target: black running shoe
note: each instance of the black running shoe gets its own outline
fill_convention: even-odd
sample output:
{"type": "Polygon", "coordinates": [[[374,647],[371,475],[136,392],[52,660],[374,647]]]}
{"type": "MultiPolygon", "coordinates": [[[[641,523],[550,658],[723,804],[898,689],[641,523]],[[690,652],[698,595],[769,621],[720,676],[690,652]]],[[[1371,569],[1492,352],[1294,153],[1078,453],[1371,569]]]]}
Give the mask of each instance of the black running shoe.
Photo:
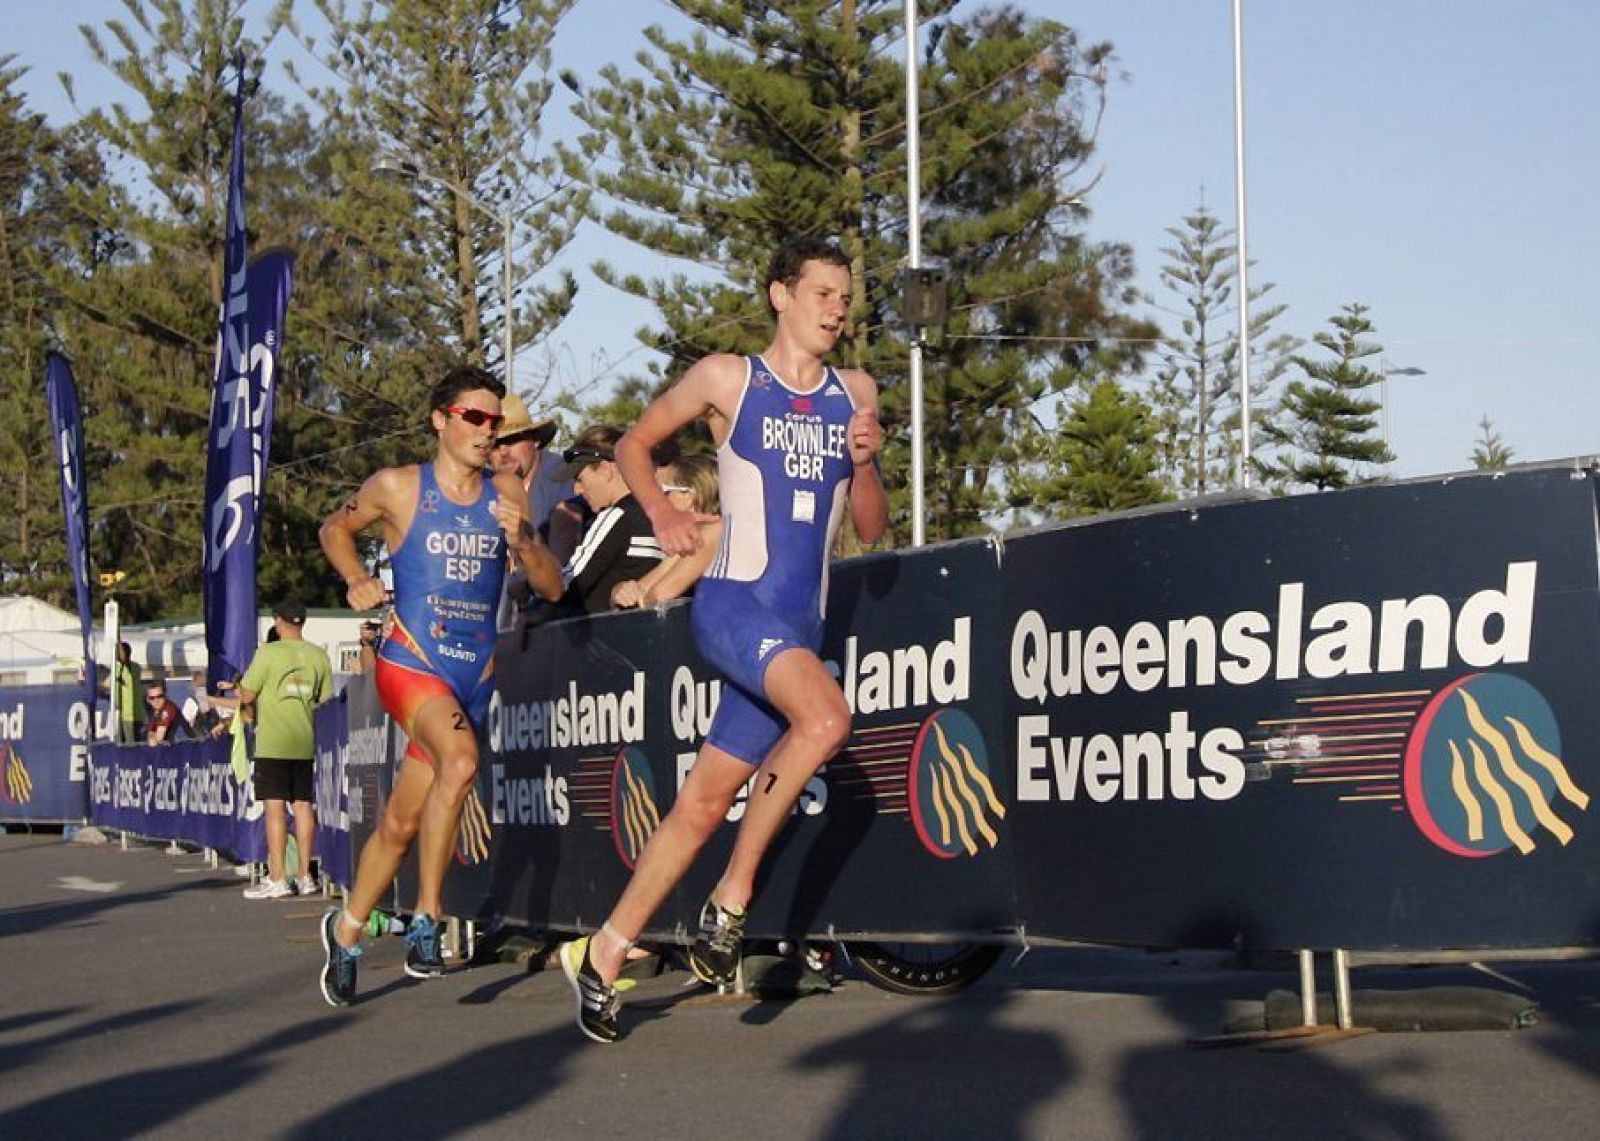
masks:
{"type": "Polygon", "coordinates": [[[691,970],[701,981],[718,986],[730,985],[736,979],[741,957],[741,943],[745,917],[745,909],[724,909],[709,898],[701,911],[699,934],[688,955],[691,970]]]}
{"type": "Polygon", "coordinates": [[[617,1017],[619,1003],[616,988],[605,983],[594,969],[588,955],[590,937],[586,936],[562,946],[559,956],[564,974],[572,988],[577,1002],[576,1012],[579,1029],[591,1040],[603,1044],[615,1042],[619,1036],[617,1017]]]}
{"type": "Polygon", "coordinates": [[[328,910],[320,924],[321,938],[325,953],[325,962],[320,975],[320,990],[326,1001],[336,1007],[347,1006],[353,1003],[356,991],[358,959],[361,953],[359,946],[353,950],[345,948],[337,942],[335,935],[339,914],[339,907],[328,910]]]}
{"type": "Polygon", "coordinates": [[[419,913],[412,918],[406,932],[407,955],[404,970],[407,975],[421,979],[440,977],[445,971],[442,957],[440,923],[424,913],[419,913]]]}

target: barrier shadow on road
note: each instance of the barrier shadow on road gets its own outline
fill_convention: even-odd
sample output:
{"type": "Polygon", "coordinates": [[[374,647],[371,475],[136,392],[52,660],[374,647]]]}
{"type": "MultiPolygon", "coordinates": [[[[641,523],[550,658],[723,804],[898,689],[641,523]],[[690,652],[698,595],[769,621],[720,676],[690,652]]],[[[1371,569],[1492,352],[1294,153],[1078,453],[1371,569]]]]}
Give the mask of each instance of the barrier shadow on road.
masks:
{"type": "Polygon", "coordinates": [[[0,939],[15,936],[37,934],[52,928],[88,923],[111,911],[150,902],[169,899],[195,892],[216,891],[232,892],[233,886],[216,879],[203,879],[153,888],[112,892],[64,902],[28,905],[0,910],[0,939]]]}
{"type": "MultiPolygon", "coordinates": [[[[300,1049],[343,1028],[337,1018],[300,1023],[215,1057],[124,1073],[100,1080],[88,1082],[0,1112],[0,1137],[129,1136],[150,1134],[206,1103],[229,1096],[244,1085],[266,1078],[274,1069],[277,1055],[300,1049]]],[[[189,1004],[170,1004],[140,1013],[142,1022],[159,1012],[160,1018],[183,1013],[189,1004]]]]}
{"type": "Polygon", "coordinates": [[[1079,1068],[1057,1035],[1011,1023],[1007,1016],[1019,997],[1002,992],[988,992],[945,1001],[908,1000],[906,1012],[864,1030],[857,1029],[822,1042],[795,1058],[794,1066],[805,1071],[843,1071],[850,1081],[831,1120],[814,1135],[830,1139],[915,1136],[976,1137],[1003,1139],[1044,1136],[1049,1132],[1035,1128],[1032,1119],[1063,1087],[1079,1078],[1079,1068]]]}
{"type": "MultiPolygon", "coordinates": [[[[89,1040],[188,1014],[204,1004],[196,1001],[173,1002],[126,1012],[64,1029],[42,1036],[14,1042],[0,1042],[0,1073],[15,1075],[28,1066],[46,1059],[53,1051],[81,1040],[89,1040]]],[[[0,1035],[9,1034],[14,1030],[71,1017],[85,1008],[59,1008],[55,1010],[7,1020],[0,1024],[0,1035]]]]}

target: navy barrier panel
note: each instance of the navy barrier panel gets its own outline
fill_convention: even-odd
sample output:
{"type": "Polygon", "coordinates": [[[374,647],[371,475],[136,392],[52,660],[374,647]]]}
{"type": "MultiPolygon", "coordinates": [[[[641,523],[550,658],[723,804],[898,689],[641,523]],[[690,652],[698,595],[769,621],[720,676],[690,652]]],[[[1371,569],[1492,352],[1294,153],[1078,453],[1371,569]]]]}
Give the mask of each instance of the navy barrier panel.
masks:
{"type": "Polygon", "coordinates": [[[1021,922],[1055,936],[1143,944],[1412,948],[1594,944],[1600,934],[1600,696],[1594,481],[1549,470],[1159,513],[1024,536],[1008,542],[1004,571],[1007,725],[1017,784],[1014,822],[1021,922]]]}
{"type": "Polygon", "coordinates": [[[90,711],[81,685],[7,687],[0,690],[0,822],[77,822],[86,819],[88,810],[87,790],[89,723],[90,711]]]}
{"type": "MultiPolygon", "coordinates": [[[[1009,788],[995,745],[978,728],[1000,720],[999,674],[973,667],[997,636],[996,548],[985,541],[945,545],[925,559],[878,556],[842,565],[834,580],[824,657],[835,664],[857,711],[847,749],[814,778],[770,858],[749,927],[750,933],[875,930],[979,932],[1006,925],[1013,912],[1010,858],[1003,839],[1009,788]]],[[[721,683],[695,653],[686,605],[563,623],[533,630],[526,650],[509,638],[501,645],[487,759],[477,787],[493,829],[489,859],[454,869],[446,885],[449,911],[560,926],[596,926],[620,893],[643,844],[670,806],[709,725],[721,683]]],[[[733,845],[735,827],[721,828],[654,923],[658,934],[691,925],[733,845]]]]}
{"type": "MultiPolygon", "coordinates": [[[[1190,505],[1011,535],[1001,548],[977,541],[849,561],[836,568],[826,655],[838,667],[856,712],[849,748],[821,774],[772,854],[750,932],[964,935],[1015,927],[1045,937],[1154,945],[1391,948],[1593,945],[1600,933],[1599,795],[1600,625],[1595,478],[1587,474],[1550,469],[1287,498],[1190,505]]],[[[622,889],[637,851],[671,804],[716,702],[716,675],[696,658],[685,605],[553,625],[502,642],[497,695],[477,791],[491,835],[463,842],[445,891],[449,911],[565,928],[597,925],[622,889]]],[[[717,834],[652,928],[657,935],[687,928],[732,846],[734,828],[717,834]]]]}
{"type": "Polygon", "coordinates": [[[265,838],[261,807],[249,786],[240,786],[231,771],[229,739],[181,742],[163,746],[123,746],[96,743],[91,750],[90,817],[93,824],[150,838],[173,839],[213,848],[246,863],[265,860],[265,838]]]}
{"type": "MultiPolygon", "coordinates": [[[[391,787],[394,769],[393,743],[404,738],[393,728],[379,702],[373,677],[369,674],[350,677],[335,708],[343,708],[348,727],[343,758],[342,792],[345,807],[343,819],[348,833],[345,839],[347,866],[341,869],[329,864],[330,873],[337,874],[342,871],[345,878],[335,881],[348,885],[352,882],[356,860],[362,847],[378,825],[391,787]]],[[[323,723],[319,719],[317,746],[319,761],[325,750],[323,723]]],[[[394,907],[396,899],[385,900],[385,906],[394,907]]],[[[319,787],[324,776],[318,771],[319,787]]]]}
{"type": "Polygon", "coordinates": [[[315,745],[315,805],[317,820],[315,851],[322,877],[347,888],[351,884],[352,864],[346,760],[348,756],[351,721],[346,705],[348,693],[341,693],[337,698],[319,707],[314,713],[315,745]]]}

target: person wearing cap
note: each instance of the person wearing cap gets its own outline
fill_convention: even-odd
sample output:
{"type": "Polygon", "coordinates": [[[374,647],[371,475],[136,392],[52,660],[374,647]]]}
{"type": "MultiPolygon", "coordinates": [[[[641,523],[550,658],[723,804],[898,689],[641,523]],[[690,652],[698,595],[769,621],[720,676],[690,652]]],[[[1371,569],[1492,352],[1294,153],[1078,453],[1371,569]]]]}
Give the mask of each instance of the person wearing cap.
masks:
{"type": "Polygon", "coordinates": [[[308,611],[300,600],[284,599],[274,609],[273,629],[278,637],[258,648],[237,687],[240,705],[253,707],[255,722],[254,788],[256,799],[263,804],[268,854],[268,874],[262,881],[244,890],[247,899],[272,899],[313,894],[318,888],[311,871],[316,829],[313,709],[331,696],[332,666],[326,651],[302,637],[308,611]],[[299,859],[299,878],[292,886],[286,874],[287,806],[292,802],[299,859]]]}
{"type": "Polygon", "coordinates": [[[596,425],[583,430],[562,454],[563,465],[555,470],[555,479],[570,479],[594,515],[562,573],[565,588],[557,615],[603,612],[612,609],[612,592],[619,583],[643,577],[660,563],[662,552],[649,519],[624,480],[614,459],[614,448],[623,431],[611,425],[596,425]]]}
{"type": "Polygon", "coordinates": [[[374,680],[380,702],[409,740],[378,826],[362,848],[345,904],[324,914],[319,932],[325,957],[318,985],[330,1005],[347,1006],[355,999],[362,935],[372,909],[387,896],[408,850],[417,847],[415,910],[408,930],[405,972],[416,978],[442,975],[442,887],[454,854],[464,808],[474,793],[480,758],[477,731],[486,721],[494,688],[496,616],[509,554],[517,559],[539,596],[555,600],[562,592],[560,569],[532,527],[524,487],[511,471],[489,472],[505,391],[501,380],[481,368],[461,364],[443,375],[429,395],[429,421],[438,443],[429,462],[381,469],[321,525],[320,542],[331,565],[345,580],[347,602],[356,611],[372,610],[389,600],[389,590],[364,564],[357,538],[375,527],[392,555],[393,624],[377,652],[374,680]]]}
{"type": "MultiPolygon", "coordinates": [[[[553,418],[532,419],[523,397],[509,392],[502,401],[504,420],[498,429],[491,463],[496,474],[511,472],[522,484],[528,496],[531,522],[558,563],[564,562],[576,543],[577,530],[569,526],[570,538],[563,546],[552,533],[552,514],[574,493],[571,483],[551,478],[561,459],[547,451],[558,430],[553,418]]],[[[508,568],[497,616],[497,627],[502,633],[515,627],[522,609],[533,600],[525,569],[519,564],[508,568]]]]}
{"type": "Polygon", "coordinates": [[[697,362],[650,404],[613,451],[618,468],[652,523],[664,555],[693,555],[705,540],[703,526],[715,517],[674,502],[658,482],[655,449],[696,419],[705,418],[717,450],[723,528],[719,552],[697,585],[689,617],[698,652],[724,676],[714,720],[670,811],[651,835],[618,902],[596,932],[562,947],[560,962],[576,997],[578,1027],[592,1040],[606,1044],[619,1038],[616,979],[632,945],[722,822],[740,790],[753,783],[730,858],[700,913],[689,965],[701,980],[723,986],[737,978],[745,916],[761,863],[811,777],[849,739],[851,711],[839,682],[820,657],[829,562],[846,511],[863,542],[874,543],[887,528],[888,502],[875,462],[883,441],[876,382],[868,373],[824,363],[848,325],[852,284],[849,258],[834,244],[806,237],[786,243],[770,261],[765,297],[777,324],[770,345],[759,355],[712,354],[697,362]]]}

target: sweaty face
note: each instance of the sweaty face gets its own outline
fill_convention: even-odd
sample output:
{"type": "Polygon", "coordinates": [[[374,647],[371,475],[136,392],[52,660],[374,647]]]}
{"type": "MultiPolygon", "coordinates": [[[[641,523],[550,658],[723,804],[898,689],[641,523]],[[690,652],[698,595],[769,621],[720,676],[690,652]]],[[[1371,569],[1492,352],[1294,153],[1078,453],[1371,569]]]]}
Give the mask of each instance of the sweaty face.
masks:
{"type": "MultiPolygon", "coordinates": [[[[489,465],[494,451],[497,422],[488,422],[478,425],[469,424],[460,411],[434,410],[433,422],[440,435],[441,449],[468,466],[485,467],[489,465]]],[[[501,413],[499,397],[487,389],[473,389],[458,395],[451,405],[455,409],[476,410],[497,418],[501,413]]]]}
{"type": "Polygon", "coordinates": [[[772,289],[773,304],[779,310],[779,324],[804,347],[819,357],[831,350],[846,328],[850,301],[851,280],[848,268],[811,259],[803,264],[801,273],[793,288],[778,282],[772,289]]]}

